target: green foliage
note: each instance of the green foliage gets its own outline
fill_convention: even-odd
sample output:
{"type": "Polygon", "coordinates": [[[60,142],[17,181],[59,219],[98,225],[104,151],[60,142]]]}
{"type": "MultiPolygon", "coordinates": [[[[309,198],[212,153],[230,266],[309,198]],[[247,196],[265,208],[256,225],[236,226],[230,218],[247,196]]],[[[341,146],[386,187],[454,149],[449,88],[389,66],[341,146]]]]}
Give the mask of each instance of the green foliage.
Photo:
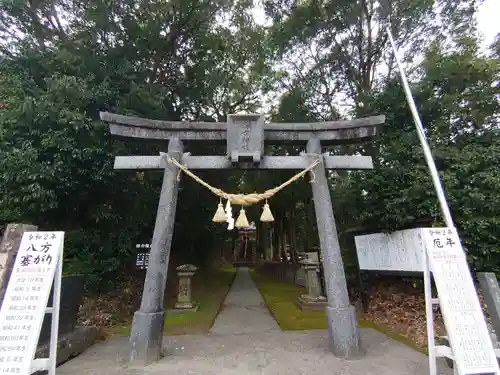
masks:
{"type": "MultiPolygon", "coordinates": [[[[43,229],[66,230],[66,272],[85,273],[93,286],[106,287],[104,280],[113,280],[133,266],[135,243],[151,239],[161,181],[161,172],[136,173],[112,170],[115,155],[153,154],[166,149],[166,142],[143,143],[111,139],[106,125],[99,121],[98,111],[108,111],[153,118],[176,120],[187,119],[224,120],[228,113],[255,109],[260,105],[258,93],[273,85],[273,78],[268,73],[268,53],[261,42],[265,33],[250,17],[251,2],[226,0],[210,1],[156,1],[136,3],[98,0],[84,2],[62,1],[20,4],[6,1],[0,5],[1,58],[0,71],[0,178],[2,189],[0,200],[0,217],[3,222],[33,222],[43,229]]],[[[220,245],[221,229],[209,225],[216,200],[199,186],[186,179],[181,189],[172,258],[205,264],[220,245]]],[[[213,153],[213,145],[203,148],[187,144],[187,151],[213,153]]]]}
{"type": "Polygon", "coordinates": [[[401,51],[405,51],[405,60],[413,65],[415,59],[434,41],[448,47],[455,46],[460,39],[475,34],[474,11],[479,1],[456,1],[404,0],[393,2],[375,0],[309,1],[282,1],[270,0],[264,2],[266,11],[273,23],[270,29],[269,43],[273,45],[286,71],[282,84],[287,91],[298,86],[306,91],[306,98],[317,118],[328,120],[339,118],[347,111],[355,112],[359,117],[356,106],[370,99],[373,88],[379,87],[394,73],[395,63],[385,29],[389,27],[401,51]]]}
{"type": "Polygon", "coordinates": [[[95,75],[76,76],[62,69],[53,69],[52,62],[62,59],[65,52],[57,53],[32,54],[10,61],[4,61],[0,69],[0,78],[5,89],[0,95],[4,107],[0,112],[1,135],[0,172],[3,190],[0,199],[0,217],[6,221],[35,223],[42,229],[55,229],[67,231],[66,257],[80,264],[79,271],[97,277],[98,282],[102,273],[116,272],[127,258],[121,252],[132,249],[129,229],[136,225],[130,220],[121,220],[127,213],[126,209],[137,205],[133,199],[142,188],[128,176],[114,172],[112,166],[114,155],[128,150],[119,143],[112,144],[104,125],[96,120],[98,107],[106,108],[106,101],[113,101],[116,97],[107,81],[95,82],[95,75]],[[132,195],[121,194],[129,189],[135,191],[132,195]],[[117,227],[123,228],[123,232],[115,231],[117,227]]]}
{"type": "MultiPolygon", "coordinates": [[[[499,237],[493,229],[497,227],[500,213],[496,190],[499,175],[498,158],[500,136],[498,119],[499,109],[498,95],[500,90],[497,79],[500,69],[498,60],[477,56],[471,49],[467,48],[451,54],[445,54],[436,49],[430,50],[424,63],[425,75],[421,81],[413,84],[416,99],[430,142],[436,164],[442,178],[451,210],[471,261],[475,267],[497,270],[500,264],[499,237]]],[[[349,221],[351,225],[363,224],[374,229],[388,231],[404,228],[426,218],[443,225],[441,213],[412,119],[399,84],[391,83],[370,102],[368,110],[387,113],[385,130],[376,142],[378,169],[370,172],[354,173],[349,185],[343,187],[343,196],[338,204],[341,211],[353,213],[355,219],[349,221]]]]}
{"type": "MultiPolygon", "coordinates": [[[[439,210],[403,92],[394,77],[394,63],[383,28],[390,25],[401,46],[408,47],[406,60],[414,68],[413,56],[423,56],[423,61],[411,75],[416,98],[454,214],[472,260],[479,267],[498,268],[499,238],[496,232],[500,210],[496,192],[498,187],[500,38],[492,46],[489,57],[479,56],[473,17],[476,1],[407,1],[391,3],[367,0],[357,2],[269,1],[264,4],[273,24],[267,28],[253,22],[251,0],[87,1],[59,0],[31,2],[3,1],[0,6],[0,221],[32,222],[44,229],[66,230],[67,271],[87,274],[93,286],[106,287],[104,280],[112,280],[132,267],[134,244],[152,237],[162,172],[137,173],[112,170],[115,155],[152,155],[167,148],[165,142],[134,142],[110,138],[106,125],[99,121],[99,110],[160,119],[224,121],[231,112],[259,112],[269,94],[284,93],[271,111],[273,121],[317,121],[384,113],[387,119],[383,134],[374,144],[335,148],[332,153],[373,153],[378,170],[370,172],[337,172],[331,175],[332,197],[340,230],[363,224],[387,231],[404,227],[425,216],[439,222],[439,210]],[[435,22],[437,12],[446,27],[435,22]]],[[[207,191],[184,176],[178,204],[172,258],[206,265],[218,253],[226,230],[209,222],[218,201],[207,191]]],[[[276,218],[295,217],[295,235],[303,240],[314,235],[308,178],[283,190],[271,203],[276,218]]],[[[291,173],[199,174],[223,190],[251,192],[271,188],[287,179],[291,173]]],[[[215,145],[186,144],[186,150],[195,154],[225,153],[215,145]]],[[[298,154],[302,149],[288,146],[268,150],[278,155],[298,154]]],[[[253,207],[252,217],[259,217],[259,210],[253,207]]]]}

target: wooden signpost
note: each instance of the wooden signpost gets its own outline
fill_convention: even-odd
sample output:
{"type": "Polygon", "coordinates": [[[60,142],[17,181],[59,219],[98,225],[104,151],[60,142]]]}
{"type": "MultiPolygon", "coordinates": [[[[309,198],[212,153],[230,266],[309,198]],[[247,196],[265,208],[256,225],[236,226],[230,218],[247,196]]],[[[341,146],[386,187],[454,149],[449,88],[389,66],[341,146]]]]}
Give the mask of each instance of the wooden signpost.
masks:
{"type": "Polygon", "coordinates": [[[0,312],[0,374],[15,374],[28,375],[36,371],[47,370],[49,375],[55,375],[57,347],[62,268],[62,258],[64,238],[64,232],[25,232],[22,238],[20,246],[8,285],[0,312]],[[34,359],[44,315],[48,312],[52,314],[49,358],[34,359]],[[53,284],[53,307],[47,308],[49,296],[53,284]]]}

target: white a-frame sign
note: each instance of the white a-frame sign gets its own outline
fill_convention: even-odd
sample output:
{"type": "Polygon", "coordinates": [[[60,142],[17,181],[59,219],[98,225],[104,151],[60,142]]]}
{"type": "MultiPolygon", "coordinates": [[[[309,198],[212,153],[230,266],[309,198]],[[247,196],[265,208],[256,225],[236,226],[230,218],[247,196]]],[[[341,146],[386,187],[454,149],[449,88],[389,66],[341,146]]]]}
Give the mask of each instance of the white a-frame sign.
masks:
{"type": "Polygon", "coordinates": [[[430,375],[437,375],[436,357],[446,357],[454,360],[454,373],[458,375],[487,374],[500,374],[497,360],[477,293],[458,234],[454,228],[422,228],[423,242],[426,249],[424,274],[426,303],[430,375]],[[441,310],[451,347],[441,345],[436,346],[434,342],[434,333],[431,288],[430,275],[431,271],[435,283],[438,295],[437,301],[441,310]]]}
{"type": "Polygon", "coordinates": [[[0,311],[0,374],[13,374],[28,375],[35,371],[48,370],[48,375],[55,375],[57,346],[63,251],[64,232],[25,232],[23,236],[0,311]],[[34,359],[38,341],[45,313],[52,314],[49,358],[34,359]],[[50,291],[53,284],[53,307],[47,308],[50,291]]]}

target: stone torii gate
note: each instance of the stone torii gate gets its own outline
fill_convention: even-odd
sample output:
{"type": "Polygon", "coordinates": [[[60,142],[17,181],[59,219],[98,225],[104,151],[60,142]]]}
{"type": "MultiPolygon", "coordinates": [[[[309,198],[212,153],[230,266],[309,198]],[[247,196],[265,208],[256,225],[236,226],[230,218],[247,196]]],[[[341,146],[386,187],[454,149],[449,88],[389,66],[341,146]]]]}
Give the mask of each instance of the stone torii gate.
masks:
{"type": "Polygon", "coordinates": [[[315,160],[320,159],[320,163],[313,168],[315,182],[311,184],[320,243],[328,305],[326,309],[330,342],[334,355],[343,358],[353,358],[362,354],[355,307],[350,304],[343,264],[327,178],[327,169],[373,169],[372,159],[368,156],[332,156],[322,153],[322,146],[354,143],[371,140],[378,133],[378,125],[384,124],[385,116],[376,116],[352,120],[315,123],[264,123],[263,115],[229,115],[227,123],[160,121],[100,112],[101,120],[109,123],[111,134],[124,137],[161,140],[168,140],[168,152],[155,156],[116,156],[114,169],[165,169],[148,265],[140,308],[134,315],[130,339],[130,361],[140,360],[147,364],[159,360],[161,353],[165,313],[163,301],[174,225],[179,183],[177,166],[168,162],[168,158],[173,158],[189,169],[280,169],[299,170],[307,168],[315,160]],[[190,142],[198,141],[225,142],[227,146],[227,155],[211,156],[196,156],[183,152],[183,141],[190,142]],[[268,144],[296,144],[306,146],[306,152],[298,156],[264,156],[264,141],[268,144]]]}

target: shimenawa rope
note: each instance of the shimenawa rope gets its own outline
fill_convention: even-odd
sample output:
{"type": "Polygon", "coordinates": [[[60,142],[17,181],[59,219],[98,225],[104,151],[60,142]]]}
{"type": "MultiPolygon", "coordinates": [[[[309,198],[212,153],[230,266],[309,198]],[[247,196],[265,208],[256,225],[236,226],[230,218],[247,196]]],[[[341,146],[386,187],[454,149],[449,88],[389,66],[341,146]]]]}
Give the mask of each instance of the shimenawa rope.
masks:
{"type": "Polygon", "coordinates": [[[217,196],[223,199],[229,200],[231,204],[246,206],[251,205],[270,198],[284,188],[302,177],[308,172],[315,173],[311,170],[320,163],[320,159],[315,160],[312,164],[302,171],[298,173],[277,187],[267,190],[262,193],[240,194],[229,194],[220,189],[214,187],[204,181],[193,173],[186,167],[181,164],[174,158],[168,157],[168,162],[177,166],[181,170],[200,184],[204,186],[217,196]]]}

